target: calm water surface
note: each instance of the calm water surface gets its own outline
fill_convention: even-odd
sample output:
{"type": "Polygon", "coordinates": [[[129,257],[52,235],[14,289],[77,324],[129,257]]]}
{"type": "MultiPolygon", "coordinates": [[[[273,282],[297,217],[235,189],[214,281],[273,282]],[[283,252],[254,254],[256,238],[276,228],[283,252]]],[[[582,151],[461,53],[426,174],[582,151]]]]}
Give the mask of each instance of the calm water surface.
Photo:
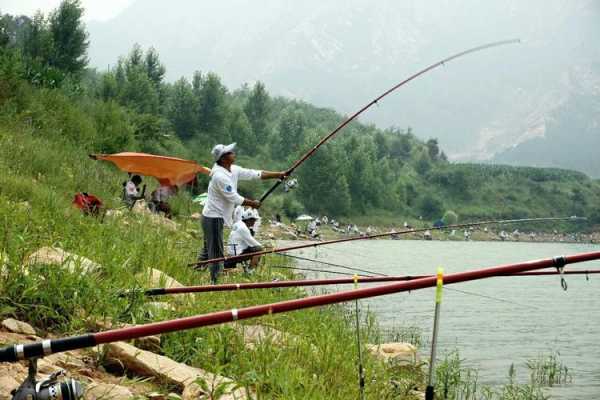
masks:
{"type": "MultiPolygon", "coordinates": [[[[570,399],[593,400],[600,399],[600,275],[591,275],[588,282],[585,275],[567,276],[568,291],[561,290],[559,276],[539,277],[500,277],[452,285],[448,287],[508,300],[513,304],[445,289],[440,326],[440,352],[458,349],[468,365],[478,369],[481,383],[495,385],[506,383],[509,366],[514,362],[521,380],[527,379],[525,361],[553,351],[559,351],[561,360],[570,368],[574,382],[564,387],[552,388],[549,392],[553,399],[570,399]]],[[[541,244],[502,242],[464,242],[379,240],[336,244],[315,249],[299,250],[296,254],[325,261],[352,266],[387,274],[434,274],[439,265],[448,273],[508,263],[599,250],[598,245],[550,243],[541,244]]],[[[434,288],[360,301],[363,308],[367,306],[377,314],[382,327],[413,326],[422,329],[425,341],[429,341],[433,324],[434,288]]],[[[572,269],[600,269],[600,261],[566,266],[572,269]]],[[[323,269],[332,267],[301,261],[302,265],[323,269]]],[[[349,288],[341,284],[337,289],[349,288]]]]}

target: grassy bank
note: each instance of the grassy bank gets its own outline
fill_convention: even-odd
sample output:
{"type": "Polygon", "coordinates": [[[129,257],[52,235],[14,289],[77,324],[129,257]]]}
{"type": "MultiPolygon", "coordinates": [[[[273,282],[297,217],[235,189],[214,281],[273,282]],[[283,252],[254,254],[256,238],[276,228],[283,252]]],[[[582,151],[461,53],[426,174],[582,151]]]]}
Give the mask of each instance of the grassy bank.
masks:
{"type": "MultiPolygon", "coordinates": [[[[100,196],[110,208],[118,207],[122,175],[107,165],[92,161],[75,146],[34,136],[25,130],[17,133],[1,130],[0,135],[0,165],[4,172],[0,178],[0,249],[5,263],[0,278],[0,318],[11,317],[27,321],[48,334],[69,335],[97,330],[97,321],[119,324],[135,324],[303,297],[306,292],[295,289],[284,289],[213,293],[191,296],[163,298],[172,308],[156,307],[140,296],[118,298],[119,291],[144,286],[147,268],[160,269],[184,284],[200,284],[209,281],[206,273],[196,272],[185,265],[194,260],[200,241],[187,232],[198,232],[197,223],[187,218],[181,206],[177,231],[170,230],[142,215],[130,213],[99,219],[84,216],[70,205],[74,192],[86,190],[100,196]],[[86,257],[102,265],[103,269],[91,274],[45,266],[22,267],[27,256],[42,246],[55,246],[86,257]]],[[[262,398],[309,399],[342,399],[357,398],[357,350],[352,307],[339,305],[264,317],[246,323],[264,325],[289,334],[291,339],[278,343],[267,341],[248,349],[240,329],[231,324],[162,335],[160,352],[176,360],[230,377],[262,398]]],[[[409,367],[386,363],[367,355],[364,362],[367,378],[367,399],[411,399],[413,389],[424,387],[424,365],[409,367]]],[[[542,399],[541,384],[531,386],[509,383],[513,389],[473,391],[475,371],[465,371],[457,357],[447,358],[438,369],[438,390],[451,392],[454,399],[542,399]],[[488,397],[471,397],[474,392],[488,397]]],[[[361,312],[363,345],[406,336],[403,328],[382,335],[373,316],[366,312],[361,312]]],[[[286,261],[273,256],[252,279],[256,281],[294,278],[287,270],[270,268],[286,261]]],[[[242,282],[250,279],[238,274],[225,277],[223,281],[242,282]]],[[[410,334],[409,340],[420,342],[419,335],[410,334]]]]}
{"type": "MultiPolygon", "coordinates": [[[[13,317],[29,322],[43,331],[57,335],[69,335],[94,330],[97,321],[111,321],[116,324],[134,324],[302,297],[306,293],[294,289],[205,294],[192,297],[162,299],[173,305],[173,310],[152,308],[143,297],[117,298],[118,292],[143,285],[143,276],[149,267],[160,269],[184,284],[208,283],[207,274],[194,271],[185,265],[193,260],[200,241],[185,231],[198,229],[197,223],[183,218],[176,219],[180,229],[171,231],[138,214],[98,219],[84,216],[70,205],[74,192],[85,190],[100,196],[110,208],[117,207],[122,176],[108,166],[90,160],[74,146],[33,136],[26,132],[10,133],[5,130],[0,133],[0,165],[4,172],[0,178],[0,244],[6,262],[0,280],[0,318],[13,317]],[[102,265],[103,269],[93,274],[73,273],[57,267],[33,266],[25,270],[22,266],[27,256],[42,246],[55,246],[86,257],[102,265]]],[[[242,385],[253,389],[264,398],[348,399],[357,397],[355,334],[352,321],[344,306],[334,306],[260,318],[249,323],[266,325],[293,335],[295,339],[284,346],[266,343],[251,350],[246,347],[239,329],[229,325],[163,335],[161,345],[164,354],[177,360],[231,377],[242,385]]],[[[396,372],[374,358],[366,358],[365,363],[369,383],[367,387],[368,399],[397,398],[399,388],[390,385],[396,372]]],[[[268,266],[283,261],[272,258],[253,280],[268,280],[292,277],[268,266]]],[[[365,341],[377,341],[378,333],[374,324],[365,322],[363,334],[365,341]]],[[[406,380],[405,391],[420,385],[420,375],[411,373],[406,380]]],[[[247,279],[237,275],[224,279],[238,282],[247,279]]]]}

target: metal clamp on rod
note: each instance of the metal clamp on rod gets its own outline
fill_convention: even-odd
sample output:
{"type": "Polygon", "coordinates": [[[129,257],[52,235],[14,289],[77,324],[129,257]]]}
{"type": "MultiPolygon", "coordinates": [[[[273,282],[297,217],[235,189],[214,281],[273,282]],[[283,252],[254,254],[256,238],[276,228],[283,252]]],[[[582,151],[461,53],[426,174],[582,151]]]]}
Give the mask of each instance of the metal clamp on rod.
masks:
{"type": "Polygon", "coordinates": [[[568,288],[568,286],[566,280],[565,280],[564,267],[567,263],[566,257],[562,256],[558,256],[553,258],[554,266],[556,267],[557,271],[560,275],[561,282],[561,286],[565,292],[568,288]]]}

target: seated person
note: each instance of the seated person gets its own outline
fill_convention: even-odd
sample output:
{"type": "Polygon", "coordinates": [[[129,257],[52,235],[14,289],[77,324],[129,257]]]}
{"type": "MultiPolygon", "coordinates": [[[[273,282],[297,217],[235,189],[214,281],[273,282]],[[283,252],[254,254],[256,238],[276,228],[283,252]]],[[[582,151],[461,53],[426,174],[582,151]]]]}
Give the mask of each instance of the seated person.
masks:
{"type": "Polygon", "coordinates": [[[144,198],[145,190],[145,184],[140,194],[139,187],[143,179],[138,175],[133,175],[128,181],[123,183],[123,191],[122,200],[129,206],[130,210],[134,205],[137,200],[144,198]]]}
{"type": "Polygon", "coordinates": [[[165,217],[170,219],[172,217],[170,205],[168,203],[168,199],[177,193],[178,189],[177,186],[162,185],[162,184],[151,193],[151,200],[149,204],[149,207],[152,212],[157,213],[163,212],[165,215],[165,217]]]}
{"type": "MultiPolygon", "coordinates": [[[[233,256],[261,251],[263,249],[260,243],[252,235],[251,230],[258,219],[254,211],[250,208],[243,211],[242,215],[240,220],[234,223],[232,227],[227,246],[229,255],[233,256]]],[[[250,259],[250,267],[256,267],[260,259],[260,256],[253,256],[255,257],[242,258],[224,262],[224,268],[235,268],[237,264],[250,259]]]]}

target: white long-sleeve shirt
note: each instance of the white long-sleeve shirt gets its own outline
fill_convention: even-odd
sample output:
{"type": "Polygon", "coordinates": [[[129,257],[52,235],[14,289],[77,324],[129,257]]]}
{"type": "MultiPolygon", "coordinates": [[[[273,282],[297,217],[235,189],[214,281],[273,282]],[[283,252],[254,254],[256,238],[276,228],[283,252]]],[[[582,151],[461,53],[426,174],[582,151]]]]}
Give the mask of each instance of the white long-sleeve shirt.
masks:
{"type": "Polygon", "coordinates": [[[256,247],[261,245],[252,235],[248,227],[244,222],[240,220],[233,225],[228,241],[228,246],[227,246],[229,255],[236,255],[240,254],[249,247],[256,247]]]}
{"type": "Polygon", "coordinates": [[[207,217],[214,218],[223,218],[226,226],[231,227],[233,224],[232,217],[235,206],[243,204],[244,198],[237,193],[238,180],[251,180],[260,179],[262,171],[243,168],[236,165],[231,165],[231,172],[215,163],[211,171],[211,180],[208,187],[208,196],[202,214],[207,217]]]}

